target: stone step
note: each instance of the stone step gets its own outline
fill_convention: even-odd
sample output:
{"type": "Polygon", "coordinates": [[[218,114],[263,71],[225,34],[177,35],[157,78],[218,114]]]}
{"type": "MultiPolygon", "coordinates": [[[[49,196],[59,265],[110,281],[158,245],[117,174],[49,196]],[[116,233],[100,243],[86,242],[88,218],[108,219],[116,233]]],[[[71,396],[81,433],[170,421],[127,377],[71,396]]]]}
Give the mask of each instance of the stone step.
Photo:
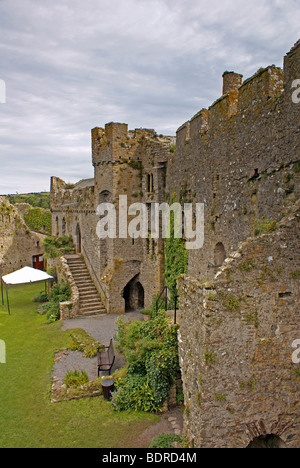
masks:
{"type": "Polygon", "coordinates": [[[104,307],[96,306],[92,306],[88,307],[81,307],[80,310],[84,313],[91,313],[95,312],[104,313],[105,311],[104,307]]]}
{"type": "Polygon", "coordinates": [[[66,257],[68,263],[69,269],[71,273],[76,285],[79,292],[80,314],[86,316],[90,315],[105,314],[106,312],[105,308],[102,302],[98,292],[94,284],[86,265],[83,260],[79,257],[72,256],[70,257],[66,257]]]}
{"type": "Polygon", "coordinates": [[[84,291],[79,290],[79,296],[82,297],[86,298],[91,297],[97,297],[99,301],[100,299],[100,298],[96,290],[92,289],[88,290],[82,290],[84,291]]]}
{"type": "Polygon", "coordinates": [[[80,303],[85,304],[91,304],[95,303],[97,304],[101,304],[101,302],[97,296],[88,296],[86,297],[80,298],[80,303]]]}

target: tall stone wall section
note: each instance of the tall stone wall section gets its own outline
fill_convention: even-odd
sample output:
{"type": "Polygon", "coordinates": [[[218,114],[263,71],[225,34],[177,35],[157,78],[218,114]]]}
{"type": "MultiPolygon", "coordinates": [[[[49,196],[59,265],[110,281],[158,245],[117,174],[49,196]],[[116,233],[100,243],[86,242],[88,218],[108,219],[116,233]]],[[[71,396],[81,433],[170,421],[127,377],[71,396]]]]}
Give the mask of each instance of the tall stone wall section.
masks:
{"type": "Polygon", "coordinates": [[[282,220],[277,231],[249,239],[240,244],[239,249],[229,257],[215,279],[204,284],[191,277],[183,276],[179,278],[180,303],[179,332],[180,360],[185,398],[185,433],[191,445],[196,447],[239,448],[247,447],[254,438],[271,434],[277,436],[288,447],[300,447],[300,424],[299,391],[300,387],[299,366],[292,361],[293,341],[299,339],[300,318],[297,308],[300,297],[299,231],[300,203],[296,207],[290,216],[282,220]]]}
{"type": "Polygon", "coordinates": [[[190,274],[202,280],[213,277],[218,266],[215,261],[215,246],[221,242],[227,255],[237,248],[238,242],[253,234],[259,220],[268,218],[278,220],[299,197],[299,164],[300,157],[299,134],[299,106],[292,102],[292,81],[300,76],[300,47],[299,42],[285,58],[283,70],[274,66],[259,70],[254,76],[241,83],[241,76],[235,73],[227,73],[223,75],[224,83],[223,92],[227,92],[208,109],[202,110],[177,130],[176,151],[169,160],[167,174],[167,193],[176,192],[179,200],[205,203],[205,243],[203,248],[196,252],[190,251],[188,270],[190,274]]]}
{"type": "Polygon", "coordinates": [[[203,203],[205,207],[205,236],[203,248],[198,251],[189,251],[188,276],[181,277],[178,282],[180,294],[180,358],[185,398],[185,432],[190,444],[196,447],[246,447],[254,439],[271,435],[288,447],[299,447],[299,365],[292,362],[293,342],[299,338],[299,173],[300,169],[299,118],[300,105],[292,101],[292,82],[300,77],[300,41],[285,56],[283,70],[274,66],[261,69],[252,77],[243,82],[240,75],[232,72],[223,74],[223,96],[208,109],[204,109],[177,130],[176,151],[170,159],[167,174],[167,192],[175,191],[180,199],[203,203]]]}

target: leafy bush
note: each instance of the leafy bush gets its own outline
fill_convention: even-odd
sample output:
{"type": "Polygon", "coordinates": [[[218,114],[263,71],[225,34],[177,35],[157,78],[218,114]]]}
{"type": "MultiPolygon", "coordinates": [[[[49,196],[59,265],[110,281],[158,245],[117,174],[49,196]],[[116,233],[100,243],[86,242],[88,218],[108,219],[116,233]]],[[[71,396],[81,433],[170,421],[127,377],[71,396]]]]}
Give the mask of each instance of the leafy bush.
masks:
{"type": "Polygon", "coordinates": [[[124,379],[118,379],[116,392],[113,396],[112,407],[117,410],[131,409],[147,411],[156,411],[168,396],[169,388],[178,375],[179,370],[177,340],[177,326],[170,326],[164,311],[158,311],[155,317],[148,321],[123,322],[122,318],[118,320],[118,333],[116,337],[117,347],[123,354],[127,363],[127,373],[124,379]]]}
{"type": "Polygon", "coordinates": [[[81,371],[74,369],[76,370],[68,370],[66,374],[64,379],[65,383],[68,388],[75,388],[80,386],[88,382],[89,381],[88,374],[83,370],[79,370],[81,371]]]}
{"type": "MultiPolygon", "coordinates": [[[[187,273],[188,252],[187,252],[183,238],[174,238],[174,214],[172,211],[170,214],[170,237],[166,239],[165,245],[166,247],[165,270],[164,275],[167,286],[173,291],[177,294],[176,278],[181,274],[187,273]]],[[[171,203],[176,203],[177,199],[175,194],[171,203]]]]}
{"type": "Polygon", "coordinates": [[[48,297],[47,293],[43,292],[42,291],[39,295],[33,298],[33,302],[39,302],[41,303],[48,302],[48,297]]]}
{"type": "Polygon", "coordinates": [[[257,220],[254,232],[255,236],[259,235],[259,234],[271,232],[276,230],[277,228],[277,222],[274,220],[268,219],[265,219],[261,220],[257,220]]]}
{"type": "Polygon", "coordinates": [[[63,236],[59,237],[53,236],[48,236],[44,238],[43,243],[43,244],[45,248],[45,252],[44,257],[47,259],[51,258],[55,258],[61,256],[65,253],[67,253],[74,249],[74,246],[71,234],[70,236],[63,236]]]}
{"type": "Polygon", "coordinates": [[[69,300],[71,296],[71,291],[70,286],[67,282],[61,281],[60,283],[53,285],[53,286],[49,294],[48,301],[47,303],[43,304],[42,308],[40,308],[40,313],[46,314],[48,324],[55,321],[59,320],[60,316],[59,303],[64,302],[69,300]]]}
{"type": "Polygon", "coordinates": [[[118,379],[116,383],[116,391],[112,392],[111,406],[114,410],[119,411],[129,410],[132,409],[138,411],[148,411],[153,412],[157,411],[159,407],[156,402],[152,391],[145,375],[135,374],[128,374],[125,379],[118,379]]]}
{"type": "Polygon", "coordinates": [[[161,433],[153,439],[151,443],[149,448],[172,448],[172,443],[175,442],[181,442],[181,437],[178,435],[171,433],[161,433]]]}
{"type": "Polygon", "coordinates": [[[58,283],[54,284],[49,294],[49,298],[50,302],[55,302],[57,303],[67,301],[70,299],[71,294],[71,290],[70,286],[68,282],[62,280],[58,283]]]}
{"type": "Polygon", "coordinates": [[[29,209],[24,215],[24,219],[28,227],[35,230],[41,230],[43,226],[45,226],[45,230],[47,233],[51,233],[52,216],[50,211],[46,211],[39,207],[29,209]]]}

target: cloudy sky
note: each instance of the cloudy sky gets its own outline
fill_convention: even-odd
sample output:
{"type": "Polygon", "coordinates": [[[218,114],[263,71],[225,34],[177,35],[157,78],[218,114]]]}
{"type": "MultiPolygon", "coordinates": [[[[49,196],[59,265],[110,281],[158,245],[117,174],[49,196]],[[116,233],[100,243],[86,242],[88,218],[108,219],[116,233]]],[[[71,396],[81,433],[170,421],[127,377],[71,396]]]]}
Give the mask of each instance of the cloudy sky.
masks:
{"type": "Polygon", "coordinates": [[[50,176],[55,175],[71,183],[92,176],[90,130],[111,121],[128,123],[130,129],[141,127],[154,129],[159,133],[174,135],[178,127],[202,108],[207,107],[221,95],[222,81],[221,75],[226,70],[233,70],[243,74],[245,80],[260,68],[273,64],[282,67],[283,57],[299,38],[300,11],[299,0],[90,0],[84,2],[79,0],[0,0],[0,79],[6,83],[6,103],[0,103],[0,194],[49,190],[50,176]]]}

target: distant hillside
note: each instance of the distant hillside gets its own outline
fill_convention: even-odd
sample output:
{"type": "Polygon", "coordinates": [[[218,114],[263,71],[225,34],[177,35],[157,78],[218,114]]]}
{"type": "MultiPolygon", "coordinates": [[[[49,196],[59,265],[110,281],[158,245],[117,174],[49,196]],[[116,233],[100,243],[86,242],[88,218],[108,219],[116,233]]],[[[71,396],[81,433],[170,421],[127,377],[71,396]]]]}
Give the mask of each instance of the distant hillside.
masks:
{"type": "Polygon", "coordinates": [[[8,195],[6,196],[11,204],[22,203],[27,203],[31,205],[33,207],[38,207],[46,209],[50,209],[50,193],[48,192],[41,192],[37,193],[19,194],[8,195]]]}

